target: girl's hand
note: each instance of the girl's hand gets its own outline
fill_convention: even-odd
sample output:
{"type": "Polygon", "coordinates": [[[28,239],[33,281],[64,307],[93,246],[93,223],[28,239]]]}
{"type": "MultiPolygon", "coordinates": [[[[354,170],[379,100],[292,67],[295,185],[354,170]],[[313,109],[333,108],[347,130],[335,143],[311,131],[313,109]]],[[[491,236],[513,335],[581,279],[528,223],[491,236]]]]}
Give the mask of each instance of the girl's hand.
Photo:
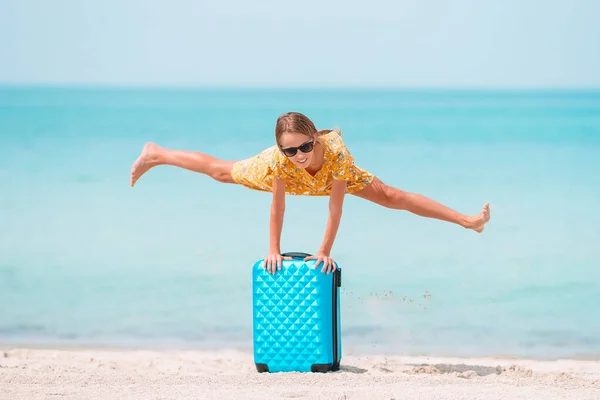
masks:
{"type": "Polygon", "coordinates": [[[290,260],[293,258],[285,255],[285,257],[278,253],[270,253],[265,257],[264,264],[264,268],[270,273],[274,274],[276,270],[281,270],[282,260],[290,260]]]}
{"type": "Polygon", "coordinates": [[[313,259],[317,260],[315,264],[315,268],[318,267],[321,262],[323,263],[323,268],[322,266],[321,272],[323,272],[327,271],[327,274],[336,270],[337,269],[337,265],[331,257],[327,255],[321,253],[315,255],[309,256],[304,259],[305,261],[313,259]]]}

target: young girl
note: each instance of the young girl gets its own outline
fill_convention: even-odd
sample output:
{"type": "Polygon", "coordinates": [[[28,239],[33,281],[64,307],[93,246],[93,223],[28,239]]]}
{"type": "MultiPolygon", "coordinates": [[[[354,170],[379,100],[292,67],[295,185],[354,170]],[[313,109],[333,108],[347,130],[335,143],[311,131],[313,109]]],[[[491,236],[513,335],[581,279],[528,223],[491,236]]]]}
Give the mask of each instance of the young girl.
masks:
{"type": "Polygon", "coordinates": [[[329,196],[329,213],[324,239],[317,253],[307,258],[317,260],[316,265],[323,263],[322,271],[333,272],[336,267],[330,255],[341,218],[344,199],[346,192],[391,209],[405,210],[421,216],[447,221],[481,233],[490,218],[489,202],[485,204],[479,214],[470,216],[459,213],[422,195],[411,193],[386,185],[377,177],[355,165],[353,157],[345,146],[338,131],[328,130],[318,131],[312,121],[304,115],[296,112],[289,112],[278,117],[275,129],[275,145],[248,159],[239,161],[226,161],[198,152],[165,149],[149,142],[131,168],[130,184],[132,188],[139,178],[152,167],[160,165],[170,165],[205,174],[220,182],[240,184],[254,190],[273,192],[270,216],[270,239],[269,252],[265,259],[265,266],[271,274],[281,267],[282,259],[291,259],[281,256],[280,242],[285,206],[285,195],[329,196]]]}

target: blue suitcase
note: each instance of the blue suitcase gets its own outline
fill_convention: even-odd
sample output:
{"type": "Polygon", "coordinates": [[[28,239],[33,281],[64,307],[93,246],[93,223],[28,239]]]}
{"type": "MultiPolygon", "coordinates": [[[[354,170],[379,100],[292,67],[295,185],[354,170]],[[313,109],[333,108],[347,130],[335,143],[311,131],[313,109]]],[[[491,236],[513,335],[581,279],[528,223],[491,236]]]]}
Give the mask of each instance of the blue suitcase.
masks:
{"type": "Polygon", "coordinates": [[[283,260],[282,269],[271,275],[264,267],[264,259],[257,261],[252,271],[254,361],[258,372],[323,372],[339,370],[341,355],[340,293],[341,281],[341,271],[338,265],[335,272],[328,274],[321,271],[322,266],[315,268],[316,260],[303,261],[307,253],[284,253],[285,256],[291,256],[293,260],[283,260]]]}

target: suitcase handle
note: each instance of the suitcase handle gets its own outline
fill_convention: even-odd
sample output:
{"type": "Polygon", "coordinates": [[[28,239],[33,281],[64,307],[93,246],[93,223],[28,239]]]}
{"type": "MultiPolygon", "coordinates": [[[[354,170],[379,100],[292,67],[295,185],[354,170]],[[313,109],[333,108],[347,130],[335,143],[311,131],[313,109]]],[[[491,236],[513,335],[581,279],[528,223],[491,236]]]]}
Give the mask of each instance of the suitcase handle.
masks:
{"type": "Polygon", "coordinates": [[[306,257],[311,256],[311,254],[300,252],[289,252],[281,254],[281,256],[288,256],[294,258],[299,258],[303,259],[306,257]]]}

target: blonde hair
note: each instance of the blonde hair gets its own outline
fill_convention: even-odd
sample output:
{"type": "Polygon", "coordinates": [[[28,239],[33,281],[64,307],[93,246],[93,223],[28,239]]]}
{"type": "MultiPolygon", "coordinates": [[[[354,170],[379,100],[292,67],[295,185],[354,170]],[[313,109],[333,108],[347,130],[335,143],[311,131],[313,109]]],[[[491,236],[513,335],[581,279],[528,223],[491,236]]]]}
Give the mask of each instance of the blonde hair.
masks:
{"type": "Polygon", "coordinates": [[[279,145],[281,136],[285,133],[298,133],[317,140],[319,136],[327,134],[334,131],[341,135],[341,129],[337,128],[333,129],[318,130],[312,121],[308,117],[301,113],[297,112],[289,112],[281,115],[277,120],[275,131],[275,136],[277,144],[279,145]]]}

